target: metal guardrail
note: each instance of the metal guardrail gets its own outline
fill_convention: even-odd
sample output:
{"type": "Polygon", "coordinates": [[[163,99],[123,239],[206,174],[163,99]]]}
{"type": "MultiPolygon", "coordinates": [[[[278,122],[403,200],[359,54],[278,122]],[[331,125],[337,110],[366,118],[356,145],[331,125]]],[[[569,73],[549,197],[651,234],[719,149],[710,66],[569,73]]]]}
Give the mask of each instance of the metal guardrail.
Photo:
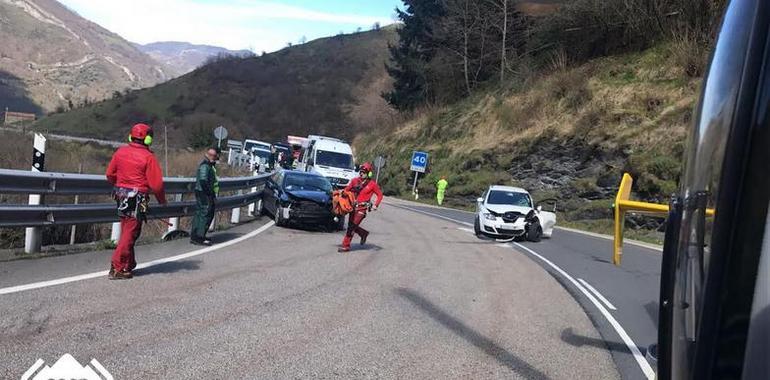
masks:
{"type": "MultiPolygon", "coordinates": [[[[37,172],[18,170],[0,169],[0,193],[40,194],[49,195],[89,195],[110,194],[113,187],[102,175],[74,174],[69,173],[37,172]]],[[[266,176],[262,175],[253,177],[233,177],[220,179],[220,191],[230,191],[250,188],[264,183],[266,176]]],[[[194,192],[195,178],[180,178],[168,177],[163,179],[166,194],[180,194],[194,192]]]]}
{"type": "MultiPolygon", "coordinates": [[[[0,227],[32,227],[56,225],[66,225],[96,223],[109,223],[118,221],[115,203],[101,203],[99,204],[57,205],[0,205],[0,227]]],[[[114,187],[106,181],[105,176],[62,173],[53,173],[0,169],[0,193],[60,195],[109,195],[114,187]]],[[[223,210],[246,206],[256,202],[261,198],[261,190],[270,174],[263,174],[258,176],[225,178],[220,179],[220,191],[250,190],[256,187],[256,192],[218,198],[216,205],[217,210],[223,210]]],[[[171,202],[164,206],[153,204],[147,216],[152,219],[191,216],[196,210],[195,201],[171,202]]],[[[164,178],[165,191],[170,194],[179,194],[190,193],[194,191],[195,178],[164,178]]]]}
{"type": "MultiPolygon", "coordinates": [[[[0,227],[28,227],[100,223],[113,223],[119,221],[114,203],[102,203],[98,204],[62,205],[42,205],[34,206],[20,205],[0,206],[0,227]]],[[[196,210],[196,205],[194,201],[186,201],[184,202],[171,202],[166,205],[153,205],[148,212],[148,219],[159,219],[192,216],[196,210]]],[[[246,206],[257,201],[261,196],[260,192],[219,198],[216,202],[216,210],[224,210],[246,206]]]]}

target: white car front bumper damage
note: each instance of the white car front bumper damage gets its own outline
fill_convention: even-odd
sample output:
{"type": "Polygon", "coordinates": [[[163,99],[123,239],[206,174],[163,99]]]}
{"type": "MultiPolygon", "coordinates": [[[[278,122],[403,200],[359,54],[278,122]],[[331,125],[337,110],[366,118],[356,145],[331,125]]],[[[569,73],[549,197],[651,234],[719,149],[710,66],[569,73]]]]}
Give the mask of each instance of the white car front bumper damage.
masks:
{"type": "Polygon", "coordinates": [[[520,218],[516,221],[512,223],[505,222],[502,218],[496,216],[494,220],[487,219],[483,213],[479,215],[481,232],[486,235],[494,237],[518,237],[523,235],[526,231],[526,223],[523,218],[520,218]]]}

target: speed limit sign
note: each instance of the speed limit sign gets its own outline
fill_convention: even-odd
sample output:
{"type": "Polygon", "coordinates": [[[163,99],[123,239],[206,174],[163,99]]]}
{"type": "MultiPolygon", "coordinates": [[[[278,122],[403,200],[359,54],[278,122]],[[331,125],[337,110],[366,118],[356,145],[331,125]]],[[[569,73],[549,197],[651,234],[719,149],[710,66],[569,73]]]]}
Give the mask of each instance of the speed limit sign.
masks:
{"type": "Polygon", "coordinates": [[[412,157],[410,170],[415,171],[421,173],[425,173],[427,167],[428,161],[428,153],[415,151],[412,157]]]}

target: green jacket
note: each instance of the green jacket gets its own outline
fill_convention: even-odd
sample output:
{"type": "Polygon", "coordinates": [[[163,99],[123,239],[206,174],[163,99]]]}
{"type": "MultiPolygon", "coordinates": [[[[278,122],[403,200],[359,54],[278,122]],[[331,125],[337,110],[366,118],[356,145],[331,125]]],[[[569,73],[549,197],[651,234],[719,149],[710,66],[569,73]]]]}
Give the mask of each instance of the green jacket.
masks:
{"type": "Polygon", "coordinates": [[[211,164],[208,160],[203,160],[199,165],[196,176],[195,192],[202,192],[208,195],[218,195],[219,191],[219,183],[215,166],[211,164]]]}

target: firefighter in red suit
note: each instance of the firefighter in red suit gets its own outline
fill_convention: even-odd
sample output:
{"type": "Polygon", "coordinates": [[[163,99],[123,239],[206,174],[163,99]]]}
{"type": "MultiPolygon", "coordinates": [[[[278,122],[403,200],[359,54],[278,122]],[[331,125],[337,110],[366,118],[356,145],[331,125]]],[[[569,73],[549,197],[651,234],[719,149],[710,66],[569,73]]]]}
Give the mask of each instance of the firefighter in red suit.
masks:
{"type": "Polygon", "coordinates": [[[146,218],[150,193],[154,194],[159,203],[166,204],[162,173],[161,169],[153,153],[149,148],[152,143],[153,133],[152,128],[145,124],[136,124],[131,129],[128,144],[119,148],[112,157],[106,172],[107,179],[114,187],[114,197],[117,203],[121,229],[120,239],[112,257],[109,279],[129,279],[133,277],[132,271],[136,266],[134,246],[141,233],[142,223],[146,218]]]}
{"type": "Polygon", "coordinates": [[[350,181],[345,190],[353,192],[356,197],[356,204],[353,211],[350,215],[348,224],[348,228],[342,243],[342,247],[338,248],[338,252],[349,252],[351,243],[355,233],[359,235],[361,239],[360,244],[365,245],[369,232],[359,226],[365,218],[369,210],[376,211],[383,199],[383,195],[376,181],[372,179],[373,175],[373,166],[369,163],[364,163],[360,168],[359,176],[350,181]],[[376,202],[372,205],[371,198],[376,195],[376,202]]]}

